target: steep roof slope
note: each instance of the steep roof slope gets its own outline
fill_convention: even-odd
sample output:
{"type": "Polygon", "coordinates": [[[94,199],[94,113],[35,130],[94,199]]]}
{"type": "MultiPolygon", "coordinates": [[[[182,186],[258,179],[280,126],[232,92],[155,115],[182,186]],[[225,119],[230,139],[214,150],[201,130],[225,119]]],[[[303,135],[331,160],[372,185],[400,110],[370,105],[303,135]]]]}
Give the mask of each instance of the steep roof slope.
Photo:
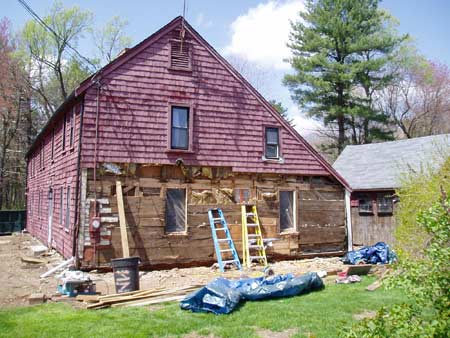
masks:
{"type": "MultiPolygon", "coordinates": [[[[143,163],[165,163],[171,158],[154,143],[145,138],[128,137],[126,129],[140,128],[146,132],[158,128],[156,123],[149,128],[143,124],[152,121],[166,121],[159,108],[149,105],[155,96],[160,99],[174,97],[174,88],[178,87],[178,95],[183,95],[187,98],[194,98],[190,92],[204,91],[201,100],[213,100],[209,96],[232,89],[235,97],[234,102],[229,102],[228,111],[233,110],[228,120],[241,120],[241,137],[245,138],[245,134],[262,136],[258,129],[246,129],[253,127],[252,121],[245,118],[245,109],[247,115],[253,114],[256,119],[262,118],[282,126],[286,135],[286,142],[281,146],[285,148],[286,163],[282,164],[261,163],[261,156],[258,160],[254,155],[260,151],[261,145],[247,144],[249,150],[240,151],[241,156],[240,160],[233,160],[227,152],[226,143],[217,145],[217,141],[209,145],[228,161],[216,165],[226,165],[230,163],[236,171],[258,172],[262,170],[283,173],[300,173],[333,176],[346,187],[346,182],[334,170],[277,112],[238,72],[181,17],[177,17],[155,33],[123,54],[98,72],[81,83],[74,93],[74,98],[86,95],[85,117],[83,121],[83,138],[87,141],[83,143],[83,163],[92,165],[92,141],[85,139],[92,136],[92,127],[94,120],[92,101],[95,97],[95,83],[100,79],[106,89],[110,89],[113,95],[120,94],[118,98],[122,103],[112,102],[113,96],[108,97],[110,107],[101,107],[105,102],[100,102],[101,113],[100,128],[104,124],[104,134],[110,133],[104,140],[105,149],[99,149],[99,160],[120,161],[131,157],[143,163]],[[166,42],[168,34],[182,24],[199,48],[197,51],[202,67],[208,66],[208,80],[198,77],[189,79],[181,74],[169,73],[160,66],[168,51],[166,42]],[[113,137],[123,140],[119,147],[125,146],[125,151],[118,151],[107,137],[113,137]],[[140,105],[139,110],[129,108],[125,110],[119,106],[134,104],[138,100],[145,103],[140,105]],[[156,78],[160,82],[149,85],[149,78],[156,78]],[[188,85],[187,90],[179,88],[181,83],[188,85]],[[226,77],[227,83],[220,82],[226,77]],[[111,108],[111,102],[117,109],[111,108]]],[[[226,116],[218,116],[212,121],[203,118],[209,114],[206,108],[197,106],[196,118],[204,130],[226,116]]],[[[184,158],[192,165],[205,164],[204,154],[185,154],[184,158]]],[[[199,143],[198,147],[204,149],[209,144],[199,143]]],[[[236,138],[229,134],[230,141],[238,142],[236,138]]],[[[158,135],[162,144],[165,135],[158,135]]],[[[215,113],[226,112],[219,109],[215,113]]]]}
{"type": "Polygon", "coordinates": [[[389,142],[359,145],[353,145],[347,146],[332,166],[340,173],[350,185],[353,190],[369,190],[398,188],[400,184],[401,175],[406,172],[411,171],[418,171],[428,166],[432,168],[437,168],[441,165],[444,158],[450,155],[450,134],[444,134],[389,142]]]}

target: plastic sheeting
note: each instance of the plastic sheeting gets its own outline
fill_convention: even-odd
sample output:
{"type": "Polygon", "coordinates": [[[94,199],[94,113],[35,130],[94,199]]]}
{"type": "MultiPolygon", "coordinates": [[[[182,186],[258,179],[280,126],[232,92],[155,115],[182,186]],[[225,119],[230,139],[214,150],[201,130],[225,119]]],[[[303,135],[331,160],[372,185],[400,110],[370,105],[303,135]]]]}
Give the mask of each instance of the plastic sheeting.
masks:
{"type": "Polygon", "coordinates": [[[233,280],[222,278],[217,279],[189,295],[180,302],[180,307],[185,310],[190,310],[194,312],[211,312],[217,314],[227,314],[233,311],[243,300],[258,300],[293,296],[307,293],[311,291],[320,290],[324,288],[324,284],[320,277],[315,273],[308,273],[298,277],[291,274],[283,275],[279,275],[269,278],[264,277],[247,279],[233,280]]]}
{"type": "Polygon", "coordinates": [[[383,242],[379,242],[372,246],[367,246],[355,251],[351,251],[346,254],[343,259],[344,264],[352,264],[352,265],[360,263],[371,264],[389,264],[395,262],[397,258],[396,254],[390,249],[389,245],[383,242]]]}

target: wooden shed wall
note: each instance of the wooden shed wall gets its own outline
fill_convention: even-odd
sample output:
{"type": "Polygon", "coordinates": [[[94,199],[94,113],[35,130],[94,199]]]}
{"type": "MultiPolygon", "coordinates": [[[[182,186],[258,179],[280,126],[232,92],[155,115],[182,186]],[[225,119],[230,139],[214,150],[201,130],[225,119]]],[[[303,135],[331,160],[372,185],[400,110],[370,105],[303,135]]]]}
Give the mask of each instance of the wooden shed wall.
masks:
{"type": "Polygon", "coordinates": [[[41,143],[34,148],[27,160],[27,220],[26,227],[29,232],[44,243],[48,243],[49,219],[49,189],[51,188],[53,192],[52,236],[51,245],[66,258],[72,256],[73,234],[74,229],[77,173],[77,161],[79,153],[80,123],[82,104],[77,102],[75,110],[73,145],[70,147],[70,132],[72,107],[68,108],[59,118],[54,120],[41,137],[44,146],[41,151],[41,143]],[[70,187],[69,220],[69,227],[65,229],[66,196],[68,187],[70,187]],[[66,115],[66,127],[65,148],[62,149],[64,114],[66,115]],[[54,156],[51,160],[53,127],[55,131],[54,138],[54,156]],[[60,207],[60,199],[61,189],[63,189],[63,208],[60,207]],[[43,166],[40,167],[41,155],[43,166]]]}
{"type": "MultiPolygon", "coordinates": [[[[122,252],[115,187],[116,180],[120,180],[123,186],[125,211],[130,250],[130,254],[139,256],[144,263],[153,267],[186,266],[212,263],[216,260],[207,213],[208,209],[220,207],[224,213],[240,256],[241,254],[241,206],[229,197],[230,190],[241,189],[249,189],[253,200],[257,206],[264,237],[274,239],[267,253],[270,259],[300,258],[309,255],[344,252],[346,243],[345,214],[343,187],[324,178],[315,180],[322,183],[312,183],[310,177],[292,176],[284,178],[279,175],[233,174],[229,177],[219,180],[201,178],[186,182],[178,167],[172,166],[166,169],[170,178],[162,180],[153,174],[149,176],[136,174],[131,176],[105,174],[97,179],[97,195],[100,203],[101,229],[101,242],[95,252],[90,238],[88,222],[84,223],[84,254],[82,261],[85,266],[101,266],[108,265],[111,259],[121,257],[122,252]],[[185,234],[165,234],[165,197],[167,188],[185,188],[187,192],[187,230],[185,234]],[[261,191],[278,193],[280,189],[296,191],[296,210],[297,224],[296,228],[284,233],[279,232],[279,199],[267,200],[261,198],[261,191]],[[203,200],[195,197],[193,193],[212,192],[203,200]]],[[[84,214],[88,217],[90,213],[89,208],[95,188],[89,171],[84,214]]],[[[161,172],[159,167],[149,167],[147,173],[152,172],[157,175],[161,172]]]]}
{"type": "MultiPolygon", "coordinates": [[[[294,136],[291,131],[284,127],[253,93],[214,56],[205,44],[187,31],[185,42],[192,46],[192,71],[177,71],[169,68],[170,40],[175,37],[179,37],[178,27],[174,27],[149,45],[141,52],[105,76],[96,76],[102,85],[99,97],[99,124],[98,157],[99,162],[174,164],[177,158],[182,157],[186,165],[224,166],[230,167],[236,172],[269,172],[311,175],[330,175],[330,171],[323,166],[300,139],[294,136]],[[189,105],[193,111],[193,149],[189,152],[174,152],[168,150],[168,130],[169,113],[171,104],[189,105]],[[264,139],[264,126],[280,127],[281,135],[281,154],[285,163],[263,161],[264,139]]],[[[83,143],[82,162],[84,167],[93,167],[94,156],[97,88],[93,86],[87,90],[83,128],[83,143]]]]}
{"type": "MultiPolygon", "coordinates": [[[[352,226],[353,244],[357,246],[364,246],[373,245],[381,241],[382,241],[392,246],[395,242],[394,234],[396,225],[395,224],[395,211],[397,204],[393,202],[393,213],[389,214],[379,214],[377,211],[377,191],[364,193],[368,196],[371,196],[373,207],[373,213],[371,214],[360,213],[358,206],[352,206],[351,211],[352,226]]],[[[353,193],[352,198],[356,198],[357,193],[353,193]]],[[[394,191],[390,191],[389,194],[394,195],[394,191]]],[[[383,193],[387,193],[384,190],[383,193]]]]}

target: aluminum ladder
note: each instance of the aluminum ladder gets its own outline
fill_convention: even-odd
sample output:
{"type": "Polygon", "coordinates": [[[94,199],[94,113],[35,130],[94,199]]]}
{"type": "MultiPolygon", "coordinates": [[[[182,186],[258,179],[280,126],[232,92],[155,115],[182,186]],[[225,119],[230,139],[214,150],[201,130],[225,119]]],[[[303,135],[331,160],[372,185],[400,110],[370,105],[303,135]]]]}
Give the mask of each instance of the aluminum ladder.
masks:
{"type": "Polygon", "coordinates": [[[226,265],[230,264],[234,264],[240,270],[242,270],[242,267],[226,221],[222,211],[220,208],[215,209],[208,209],[208,215],[214,243],[217,259],[221,272],[223,272],[226,265]],[[222,254],[231,252],[232,259],[223,259],[222,254]],[[221,243],[227,246],[225,247],[221,247],[221,243]],[[221,235],[217,236],[220,231],[221,235]]]}
{"type": "Polygon", "coordinates": [[[243,259],[243,265],[248,268],[250,268],[253,261],[256,261],[265,266],[268,266],[263,239],[256,206],[247,204],[241,206],[242,218],[242,237],[243,259]]]}

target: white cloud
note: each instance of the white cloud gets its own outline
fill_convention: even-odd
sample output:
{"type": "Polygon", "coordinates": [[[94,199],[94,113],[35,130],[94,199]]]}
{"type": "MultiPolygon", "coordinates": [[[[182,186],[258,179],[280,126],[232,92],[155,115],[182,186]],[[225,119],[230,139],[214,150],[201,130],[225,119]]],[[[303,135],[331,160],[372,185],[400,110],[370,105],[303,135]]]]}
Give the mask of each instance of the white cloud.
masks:
{"type": "Polygon", "coordinates": [[[290,25],[290,20],[294,21],[298,19],[298,13],[304,9],[304,5],[303,0],[299,0],[277,1],[271,0],[248,10],[247,13],[236,18],[231,25],[232,36],[231,41],[224,49],[225,54],[234,54],[267,67],[274,67],[278,69],[288,69],[290,65],[282,60],[290,56],[289,48],[286,45],[289,39],[290,25]]]}
{"type": "Polygon", "coordinates": [[[316,132],[320,127],[320,123],[313,119],[308,117],[307,118],[303,111],[302,113],[296,105],[292,105],[288,107],[288,113],[290,117],[294,119],[295,129],[302,135],[306,135],[316,132]]]}
{"type": "Polygon", "coordinates": [[[204,14],[203,13],[199,13],[196,17],[194,23],[196,27],[208,28],[211,27],[213,23],[212,20],[205,18],[204,14]]]}

